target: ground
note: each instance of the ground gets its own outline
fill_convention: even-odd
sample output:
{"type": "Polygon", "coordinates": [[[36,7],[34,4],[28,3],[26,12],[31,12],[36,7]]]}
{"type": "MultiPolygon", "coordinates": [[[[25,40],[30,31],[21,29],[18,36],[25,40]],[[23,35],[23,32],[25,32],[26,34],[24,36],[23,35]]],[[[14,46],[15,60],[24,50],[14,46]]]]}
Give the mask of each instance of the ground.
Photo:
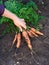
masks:
{"type": "MultiPolygon", "coordinates": [[[[47,4],[43,10],[42,7],[40,8],[42,12],[42,15],[45,15],[47,17],[45,19],[40,21],[40,25],[41,23],[43,28],[40,30],[40,31],[44,33],[44,36],[40,36],[37,38],[31,38],[31,43],[33,47],[33,51],[30,51],[27,46],[24,40],[24,38],[21,44],[21,47],[18,49],[14,48],[16,47],[11,48],[12,42],[14,38],[15,33],[9,34],[4,35],[6,36],[2,36],[1,34],[4,29],[5,26],[6,28],[5,24],[1,25],[0,26],[0,65],[49,65],[49,4],[47,4]]],[[[48,0],[48,2],[49,2],[49,1],[48,0]]]]}

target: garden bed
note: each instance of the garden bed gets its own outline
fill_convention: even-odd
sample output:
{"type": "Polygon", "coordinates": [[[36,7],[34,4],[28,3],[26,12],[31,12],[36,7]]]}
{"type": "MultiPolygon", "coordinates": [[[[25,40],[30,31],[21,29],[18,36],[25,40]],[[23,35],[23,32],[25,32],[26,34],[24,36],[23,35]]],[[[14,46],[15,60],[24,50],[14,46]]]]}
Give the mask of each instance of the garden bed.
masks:
{"type": "Polygon", "coordinates": [[[45,7],[43,10],[42,7],[40,8],[42,12],[42,15],[45,15],[47,17],[45,19],[40,21],[40,24],[42,24],[42,27],[41,32],[45,33],[44,34],[44,36],[40,36],[37,38],[31,38],[31,42],[33,47],[33,51],[34,51],[32,55],[32,53],[28,48],[23,38],[23,41],[21,43],[21,47],[18,49],[15,48],[15,46],[12,48],[11,49],[13,38],[14,40],[15,33],[7,34],[2,36],[2,31],[5,29],[6,25],[7,24],[4,24],[0,25],[0,65],[49,65],[49,4],[46,6],[45,7]],[[34,54],[34,52],[35,52],[35,53],[34,54]]]}

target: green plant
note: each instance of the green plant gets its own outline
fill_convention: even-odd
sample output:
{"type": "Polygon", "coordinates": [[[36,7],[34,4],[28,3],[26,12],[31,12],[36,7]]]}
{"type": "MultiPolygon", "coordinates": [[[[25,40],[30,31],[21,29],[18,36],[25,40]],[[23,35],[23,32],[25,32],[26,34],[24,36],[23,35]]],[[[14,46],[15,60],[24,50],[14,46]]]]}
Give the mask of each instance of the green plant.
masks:
{"type": "MultiPolygon", "coordinates": [[[[15,0],[9,0],[4,3],[6,8],[10,11],[14,13],[16,15],[21,18],[24,18],[27,24],[28,23],[30,22],[33,26],[37,27],[38,23],[41,18],[44,18],[41,16],[36,12],[38,9],[37,5],[32,1],[31,1],[26,4],[21,3],[15,0]]],[[[12,32],[17,30],[18,33],[19,29],[16,27],[15,27],[13,22],[11,22],[13,21],[5,17],[2,17],[0,20],[1,25],[3,23],[9,22],[9,26],[8,26],[10,30],[11,32],[12,30],[12,32]]],[[[8,31],[9,31],[9,30],[8,29],[8,31]]]]}
{"type": "Polygon", "coordinates": [[[2,4],[2,1],[0,1],[0,4],[2,4]]]}

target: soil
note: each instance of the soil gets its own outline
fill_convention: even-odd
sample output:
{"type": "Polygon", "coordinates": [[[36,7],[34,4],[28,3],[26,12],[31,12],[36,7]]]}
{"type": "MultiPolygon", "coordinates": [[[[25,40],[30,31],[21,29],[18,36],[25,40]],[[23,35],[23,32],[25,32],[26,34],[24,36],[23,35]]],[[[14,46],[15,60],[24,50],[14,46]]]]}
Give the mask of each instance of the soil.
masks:
{"type": "MultiPolygon", "coordinates": [[[[49,65],[49,4],[47,4],[43,9],[40,5],[39,7],[42,13],[41,14],[46,16],[46,18],[45,19],[40,21],[40,24],[42,24],[42,29],[40,31],[44,33],[44,36],[40,36],[37,38],[33,37],[35,38],[31,38],[31,43],[33,47],[33,50],[31,51],[28,49],[27,44],[26,45],[24,38],[21,43],[21,47],[19,49],[15,48],[15,47],[14,45],[11,49],[13,38],[14,40],[15,33],[7,34],[3,36],[1,35],[3,30],[5,29],[6,25],[7,24],[4,24],[0,25],[0,65],[49,65]]],[[[49,0],[48,1],[45,3],[49,2],[49,0]]]]}

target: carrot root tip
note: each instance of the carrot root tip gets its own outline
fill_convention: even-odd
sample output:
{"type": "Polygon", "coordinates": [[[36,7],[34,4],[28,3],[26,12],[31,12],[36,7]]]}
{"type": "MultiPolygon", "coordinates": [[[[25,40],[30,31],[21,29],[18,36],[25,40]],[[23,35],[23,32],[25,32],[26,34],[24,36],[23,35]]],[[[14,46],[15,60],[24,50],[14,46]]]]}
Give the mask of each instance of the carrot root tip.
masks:
{"type": "Polygon", "coordinates": [[[28,46],[31,51],[32,49],[32,45],[29,44],[28,46]]]}

